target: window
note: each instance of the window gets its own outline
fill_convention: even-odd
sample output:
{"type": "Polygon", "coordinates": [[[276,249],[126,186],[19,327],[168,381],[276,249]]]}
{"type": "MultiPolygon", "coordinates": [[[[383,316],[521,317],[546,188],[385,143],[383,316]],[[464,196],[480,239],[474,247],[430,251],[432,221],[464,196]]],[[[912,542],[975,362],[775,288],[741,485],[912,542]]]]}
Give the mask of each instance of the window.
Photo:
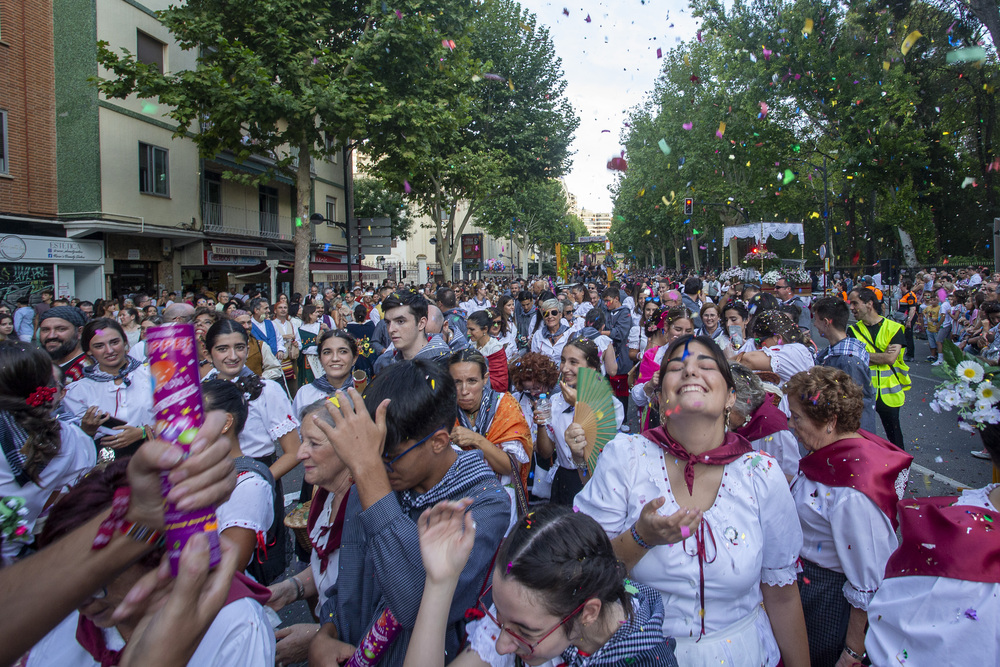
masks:
{"type": "Polygon", "coordinates": [[[141,31],[137,31],[137,60],[144,64],[156,66],[161,74],[164,72],[164,58],[165,44],[151,36],[141,31]]]}
{"type": "Polygon", "coordinates": [[[204,173],[203,198],[203,219],[207,229],[217,228],[222,225],[222,207],[221,184],[221,175],[214,172],[207,171],[204,173]]]}
{"type": "Polygon", "coordinates": [[[139,189],[141,193],[169,197],[168,156],[168,150],[139,142],[139,189]]]}
{"type": "MultiPolygon", "coordinates": [[[[337,221],[337,198],[326,196],[326,212],[325,216],[328,221],[337,221]]],[[[327,222],[327,226],[334,226],[331,222],[327,222]]]]}
{"type": "Polygon", "coordinates": [[[338,163],[339,150],[337,148],[337,143],[335,138],[328,133],[324,131],[325,146],[328,152],[329,152],[328,161],[334,164],[338,163]]]}
{"type": "Polygon", "coordinates": [[[9,174],[7,134],[7,112],[0,110],[0,174],[9,174]]]}
{"type": "Polygon", "coordinates": [[[277,188],[265,186],[259,186],[259,220],[261,236],[265,238],[278,238],[279,234],[279,228],[278,215],[279,211],[278,204],[278,192],[277,188]]]}

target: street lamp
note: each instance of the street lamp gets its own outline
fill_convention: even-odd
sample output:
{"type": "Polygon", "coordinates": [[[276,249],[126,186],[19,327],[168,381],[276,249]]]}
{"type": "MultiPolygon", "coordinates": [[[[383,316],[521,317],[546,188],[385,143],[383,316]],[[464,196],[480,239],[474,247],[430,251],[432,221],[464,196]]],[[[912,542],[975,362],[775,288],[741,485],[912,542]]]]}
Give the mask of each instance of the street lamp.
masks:
{"type": "Polygon", "coordinates": [[[345,236],[347,255],[347,280],[348,290],[353,285],[352,272],[351,242],[348,222],[339,222],[325,218],[322,214],[315,212],[310,217],[310,222],[315,225],[320,225],[324,223],[330,223],[342,230],[345,236]]]}
{"type": "MultiPolygon", "coordinates": [[[[823,153],[823,166],[821,167],[806,160],[801,158],[787,158],[791,161],[797,161],[809,165],[822,174],[824,189],[824,207],[823,211],[824,229],[824,241],[831,258],[831,264],[833,259],[832,250],[832,242],[830,234],[828,211],[828,182],[827,155],[823,153]]],[[[824,270],[824,294],[826,293],[827,285],[826,273],[824,270]]]]}

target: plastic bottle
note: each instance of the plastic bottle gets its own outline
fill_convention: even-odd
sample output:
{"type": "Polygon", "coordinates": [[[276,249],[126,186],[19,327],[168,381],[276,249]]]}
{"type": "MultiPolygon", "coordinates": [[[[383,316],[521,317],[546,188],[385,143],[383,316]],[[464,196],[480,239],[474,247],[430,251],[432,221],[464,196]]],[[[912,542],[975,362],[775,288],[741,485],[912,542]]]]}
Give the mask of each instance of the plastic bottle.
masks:
{"type": "Polygon", "coordinates": [[[535,415],[544,418],[540,425],[549,425],[551,422],[551,404],[546,393],[542,393],[535,405],[535,415]]]}

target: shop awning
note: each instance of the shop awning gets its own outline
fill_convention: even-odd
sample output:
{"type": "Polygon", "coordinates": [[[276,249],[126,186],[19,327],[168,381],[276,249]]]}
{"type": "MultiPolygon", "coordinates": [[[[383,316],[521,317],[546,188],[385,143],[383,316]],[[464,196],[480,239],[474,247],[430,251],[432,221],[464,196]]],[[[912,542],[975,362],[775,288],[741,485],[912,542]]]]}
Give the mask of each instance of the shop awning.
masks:
{"type": "Polygon", "coordinates": [[[204,239],[204,232],[174,227],[146,224],[139,222],[124,222],[96,219],[79,219],[62,221],[68,238],[80,238],[96,233],[111,233],[125,235],[173,239],[175,248],[204,239]]]}

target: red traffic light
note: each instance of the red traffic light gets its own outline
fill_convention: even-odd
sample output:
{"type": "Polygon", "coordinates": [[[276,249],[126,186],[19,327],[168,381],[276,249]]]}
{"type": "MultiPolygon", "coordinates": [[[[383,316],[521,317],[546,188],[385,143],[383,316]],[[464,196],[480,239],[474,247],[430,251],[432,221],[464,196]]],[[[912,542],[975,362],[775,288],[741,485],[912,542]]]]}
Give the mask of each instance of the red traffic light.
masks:
{"type": "Polygon", "coordinates": [[[693,198],[684,198],[684,215],[693,215],[693,198]]]}

